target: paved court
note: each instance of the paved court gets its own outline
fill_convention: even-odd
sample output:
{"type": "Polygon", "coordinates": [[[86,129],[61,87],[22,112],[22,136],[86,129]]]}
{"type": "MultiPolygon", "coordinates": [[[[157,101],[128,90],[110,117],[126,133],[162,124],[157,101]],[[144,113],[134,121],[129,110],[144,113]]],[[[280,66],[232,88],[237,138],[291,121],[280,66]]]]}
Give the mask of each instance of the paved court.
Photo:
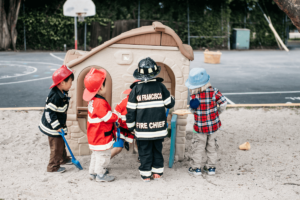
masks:
{"type": "Polygon", "coordinates": [[[226,51],[222,52],[221,63],[217,65],[207,64],[204,63],[204,59],[203,52],[195,52],[195,59],[191,65],[192,68],[197,67],[205,68],[211,76],[211,81],[212,85],[220,90],[232,103],[239,104],[253,104],[276,103],[285,103],[289,102],[296,103],[300,103],[300,50],[287,52],[273,50],[275,51],[226,51]]]}
{"type": "MultiPolygon", "coordinates": [[[[226,51],[222,52],[221,64],[216,65],[206,64],[204,62],[203,52],[195,52],[195,59],[191,64],[191,68],[198,67],[204,67],[210,75],[212,85],[217,88],[228,98],[231,103],[240,104],[286,103],[289,102],[296,103],[300,103],[300,50],[294,50],[289,52],[279,51],[226,51]]],[[[54,52],[26,53],[4,52],[0,52],[0,107],[43,107],[52,81],[51,77],[53,72],[62,65],[63,60],[65,53],[54,52]]]]}

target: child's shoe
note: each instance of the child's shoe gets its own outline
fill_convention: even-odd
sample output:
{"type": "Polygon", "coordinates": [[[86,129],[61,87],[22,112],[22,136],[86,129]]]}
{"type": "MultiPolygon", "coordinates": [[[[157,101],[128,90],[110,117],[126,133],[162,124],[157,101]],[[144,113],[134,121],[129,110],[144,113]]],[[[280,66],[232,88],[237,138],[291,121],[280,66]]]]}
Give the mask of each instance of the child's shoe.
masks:
{"type": "Polygon", "coordinates": [[[193,169],[191,166],[188,171],[190,174],[195,175],[201,175],[202,173],[201,174],[201,169],[199,168],[193,169]]]}
{"type": "Polygon", "coordinates": [[[98,174],[89,174],[89,179],[91,180],[95,180],[97,175],[98,174]]]}
{"type": "Polygon", "coordinates": [[[110,174],[109,173],[109,172],[108,168],[105,168],[105,172],[104,175],[110,174]]]}
{"type": "Polygon", "coordinates": [[[97,174],[96,179],[97,182],[110,182],[115,180],[115,177],[106,175],[99,176],[101,175],[97,174]]]}
{"type": "Polygon", "coordinates": [[[69,160],[64,164],[62,165],[72,165],[73,163],[71,159],[69,160]]]}
{"type": "Polygon", "coordinates": [[[203,169],[205,172],[206,173],[209,175],[215,175],[215,169],[217,168],[211,167],[207,169],[206,165],[203,169]]]}
{"type": "Polygon", "coordinates": [[[57,173],[62,173],[66,171],[66,168],[65,167],[61,167],[56,171],[54,172],[57,173]]]}
{"type": "Polygon", "coordinates": [[[150,182],[150,178],[145,178],[144,180],[143,178],[141,179],[145,182],[150,182]]]}

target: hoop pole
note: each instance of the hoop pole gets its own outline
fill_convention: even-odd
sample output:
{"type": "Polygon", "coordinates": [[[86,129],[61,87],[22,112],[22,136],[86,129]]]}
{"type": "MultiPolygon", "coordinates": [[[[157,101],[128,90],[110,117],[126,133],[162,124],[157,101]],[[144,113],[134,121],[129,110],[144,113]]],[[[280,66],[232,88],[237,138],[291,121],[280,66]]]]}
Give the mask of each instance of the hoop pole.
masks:
{"type": "Polygon", "coordinates": [[[139,0],[138,9],[138,29],[140,26],[140,0],[139,0]]]}
{"type": "Polygon", "coordinates": [[[85,21],[85,26],[84,39],[84,51],[86,51],[86,42],[87,28],[87,24],[85,21]]]}
{"type": "Polygon", "coordinates": [[[228,47],[228,49],[229,51],[231,47],[230,46],[230,29],[229,20],[230,20],[228,17],[227,28],[227,32],[228,36],[227,34],[228,40],[228,45],[227,43],[228,47]]]}
{"type": "Polygon", "coordinates": [[[189,21],[190,23],[189,18],[189,2],[187,2],[187,17],[188,25],[187,23],[188,27],[188,45],[190,45],[190,32],[189,21]]]}
{"type": "MultiPolygon", "coordinates": [[[[24,51],[26,51],[26,31],[25,22],[23,22],[24,30],[24,51]]],[[[23,2],[23,14],[25,18],[25,2],[23,2]]]]}
{"type": "Polygon", "coordinates": [[[74,29],[75,35],[75,48],[77,51],[77,17],[74,17],[74,25],[75,31],[74,29]]]}

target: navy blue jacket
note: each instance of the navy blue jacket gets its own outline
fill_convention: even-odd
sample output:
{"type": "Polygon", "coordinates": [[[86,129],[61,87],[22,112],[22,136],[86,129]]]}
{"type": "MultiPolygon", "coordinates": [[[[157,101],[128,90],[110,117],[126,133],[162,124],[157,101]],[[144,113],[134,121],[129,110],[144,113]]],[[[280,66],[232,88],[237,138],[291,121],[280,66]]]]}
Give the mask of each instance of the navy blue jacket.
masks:
{"type": "Polygon", "coordinates": [[[68,131],[66,125],[67,116],[67,112],[69,105],[69,98],[66,91],[64,95],[57,87],[53,87],[55,88],[52,88],[46,100],[46,105],[39,126],[40,131],[45,134],[51,137],[61,137],[57,131],[56,130],[64,128],[65,135],[68,131]]]}

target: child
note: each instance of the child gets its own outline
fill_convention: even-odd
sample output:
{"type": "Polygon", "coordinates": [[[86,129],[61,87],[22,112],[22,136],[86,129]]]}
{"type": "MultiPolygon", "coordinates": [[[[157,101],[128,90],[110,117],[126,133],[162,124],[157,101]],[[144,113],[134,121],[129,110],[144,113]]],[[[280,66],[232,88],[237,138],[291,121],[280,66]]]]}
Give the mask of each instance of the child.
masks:
{"type": "Polygon", "coordinates": [[[62,128],[67,135],[67,129],[66,125],[67,113],[70,98],[67,95],[68,90],[71,88],[74,77],[73,73],[67,66],[63,65],[63,66],[56,70],[52,76],[53,82],[50,88],[51,90],[46,100],[46,104],[39,127],[40,131],[48,136],[48,138],[50,149],[50,158],[49,163],[47,167],[47,172],[56,172],[61,173],[66,171],[65,167],[60,167],[60,165],[67,164],[72,164],[70,157],[68,157],[65,148],[65,144],[63,139],[58,132],[61,132],[62,128]]]}
{"type": "Polygon", "coordinates": [[[192,153],[191,156],[191,166],[189,169],[189,173],[195,175],[201,175],[201,166],[202,156],[206,153],[207,157],[207,161],[204,167],[204,171],[209,175],[215,175],[216,164],[217,158],[217,153],[216,151],[218,147],[217,140],[217,131],[221,126],[221,122],[218,115],[226,109],[227,102],[225,98],[218,89],[212,87],[209,82],[211,77],[206,73],[205,69],[199,68],[195,68],[190,71],[188,79],[184,84],[190,89],[191,95],[190,107],[194,113],[194,117],[195,121],[193,129],[192,153]],[[217,104],[219,104],[220,108],[217,108],[217,104]]]}
{"type": "Polygon", "coordinates": [[[125,141],[125,147],[128,151],[129,149],[128,141],[130,143],[132,143],[133,142],[134,136],[128,129],[127,125],[126,124],[126,118],[127,110],[126,108],[130,92],[131,92],[131,89],[127,89],[122,93],[127,95],[116,107],[114,112],[119,114],[120,118],[119,121],[120,137],[118,141],[114,143],[111,155],[111,158],[114,158],[113,157],[121,152],[124,146],[124,139],[125,141]]]}
{"type": "Polygon", "coordinates": [[[168,135],[165,108],[172,108],[176,102],[164,85],[162,78],[154,78],[160,73],[161,67],[156,65],[156,64],[151,58],[147,58],[140,61],[137,69],[132,75],[137,79],[142,81],[134,83],[131,85],[132,90],[128,98],[126,120],[127,126],[130,131],[135,131],[135,135],[137,139],[138,151],[141,164],[139,168],[142,179],[146,182],[149,182],[152,174],[155,180],[160,179],[164,169],[164,161],[162,153],[162,143],[164,138],[168,135]]]}
{"type": "Polygon", "coordinates": [[[84,82],[86,88],[83,95],[83,99],[88,102],[89,100],[88,109],[87,136],[90,149],[92,150],[91,161],[89,171],[91,181],[92,180],[96,179],[97,182],[108,182],[113,181],[116,177],[106,175],[108,174],[107,167],[110,161],[111,154],[110,149],[112,148],[114,141],[114,135],[115,133],[114,124],[119,118],[117,114],[111,112],[111,108],[109,104],[103,96],[106,92],[105,81],[106,83],[106,72],[103,68],[99,70],[92,68],[86,76],[84,82]]]}

